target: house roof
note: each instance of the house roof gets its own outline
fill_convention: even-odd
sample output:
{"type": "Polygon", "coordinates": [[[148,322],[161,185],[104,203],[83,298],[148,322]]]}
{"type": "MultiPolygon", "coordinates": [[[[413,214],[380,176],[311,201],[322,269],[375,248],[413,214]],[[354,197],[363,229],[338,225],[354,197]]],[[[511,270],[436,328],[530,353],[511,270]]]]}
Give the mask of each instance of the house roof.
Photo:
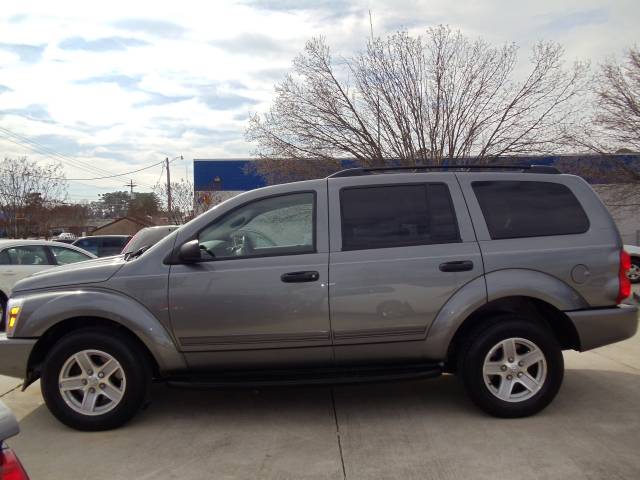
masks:
{"type": "Polygon", "coordinates": [[[143,219],[137,217],[129,216],[125,216],[116,219],[97,228],[94,232],[98,230],[102,229],[115,224],[122,221],[127,220],[131,222],[143,226],[141,227],[145,227],[156,226],[153,222],[143,219]]]}

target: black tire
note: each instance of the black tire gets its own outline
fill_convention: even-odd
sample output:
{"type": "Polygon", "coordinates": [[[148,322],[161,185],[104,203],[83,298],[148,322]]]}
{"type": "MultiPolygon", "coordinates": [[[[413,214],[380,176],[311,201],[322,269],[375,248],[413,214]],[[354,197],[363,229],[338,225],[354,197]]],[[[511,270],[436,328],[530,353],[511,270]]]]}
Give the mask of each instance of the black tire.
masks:
{"type": "Polygon", "coordinates": [[[65,336],[52,347],[45,360],[41,378],[41,390],[47,407],[58,420],[72,428],[85,431],[96,431],[114,429],[129,421],[139,410],[145,402],[152,376],[150,365],[144,353],[136,342],[126,335],[114,329],[102,328],[86,328],[65,336]],[[120,363],[126,379],[126,384],[120,400],[112,410],[99,415],[89,415],[78,412],[68,405],[59,389],[59,375],[68,358],[84,350],[95,350],[104,352],[120,363]]]}
{"type": "MultiPolygon", "coordinates": [[[[550,330],[530,321],[524,320],[512,315],[504,315],[473,331],[466,337],[458,358],[458,373],[469,396],[476,405],[486,412],[496,417],[513,418],[530,416],[544,409],[554,399],[562,383],[564,372],[564,365],[562,351],[554,334],[550,330]],[[483,369],[485,358],[499,342],[511,338],[519,338],[532,342],[542,351],[546,364],[546,377],[539,390],[529,398],[511,402],[497,397],[486,384],[483,369]]],[[[487,378],[500,384],[505,377],[496,376],[487,378]]],[[[524,386],[520,384],[513,388],[524,390],[524,386]]],[[[512,375],[516,383],[519,381],[512,375]]]]}
{"type": "Polygon", "coordinates": [[[6,329],[6,311],[8,299],[4,293],[0,292],[0,307],[1,311],[0,316],[0,331],[5,331],[6,329]]]}
{"type": "MultiPolygon", "coordinates": [[[[640,268],[640,258],[635,257],[631,257],[631,262],[633,266],[640,268]]],[[[640,283],[640,276],[636,278],[633,278],[635,279],[630,278],[630,282],[633,284],[637,284],[640,283]]]]}

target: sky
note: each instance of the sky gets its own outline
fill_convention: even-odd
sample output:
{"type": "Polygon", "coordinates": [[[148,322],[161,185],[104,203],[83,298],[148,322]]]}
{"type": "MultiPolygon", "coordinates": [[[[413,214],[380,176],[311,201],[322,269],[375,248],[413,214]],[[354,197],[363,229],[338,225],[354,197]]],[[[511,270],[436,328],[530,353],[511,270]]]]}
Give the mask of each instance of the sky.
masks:
{"type": "Polygon", "coordinates": [[[402,30],[418,35],[431,25],[446,24],[473,38],[480,37],[493,43],[515,42],[520,48],[520,61],[526,66],[531,46],[538,40],[557,41],[565,47],[567,60],[589,60],[594,68],[609,56],[620,56],[637,41],[637,20],[640,16],[640,0],[538,0],[534,1],[466,0],[361,0],[271,0],[147,2],[138,0],[99,2],[3,0],[0,16],[0,157],[28,156],[42,164],[60,160],[70,181],[68,201],[95,200],[100,193],[128,189],[125,184],[131,180],[138,185],[133,191],[149,191],[163,178],[160,165],[132,174],[98,181],[86,179],[129,172],[171,158],[172,180],[191,175],[193,158],[234,158],[251,156],[256,147],[244,139],[248,116],[267,111],[274,97],[274,87],[289,72],[293,59],[312,36],[325,36],[335,55],[347,56],[363,48],[370,34],[369,11],[376,37],[402,30]]]}

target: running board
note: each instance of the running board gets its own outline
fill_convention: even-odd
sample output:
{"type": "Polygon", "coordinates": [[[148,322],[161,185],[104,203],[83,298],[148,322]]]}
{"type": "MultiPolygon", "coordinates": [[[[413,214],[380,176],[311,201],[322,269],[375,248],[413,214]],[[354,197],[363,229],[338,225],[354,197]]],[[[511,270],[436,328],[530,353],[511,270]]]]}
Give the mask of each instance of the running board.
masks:
{"type": "Polygon", "coordinates": [[[411,364],[413,365],[370,367],[356,368],[352,367],[342,368],[279,370],[251,371],[246,372],[236,371],[216,372],[183,376],[172,376],[165,380],[168,385],[174,387],[200,388],[243,387],[287,386],[298,385],[318,385],[351,384],[422,379],[437,377],[442,374],[443,369],[441,364],[411,364]]]}

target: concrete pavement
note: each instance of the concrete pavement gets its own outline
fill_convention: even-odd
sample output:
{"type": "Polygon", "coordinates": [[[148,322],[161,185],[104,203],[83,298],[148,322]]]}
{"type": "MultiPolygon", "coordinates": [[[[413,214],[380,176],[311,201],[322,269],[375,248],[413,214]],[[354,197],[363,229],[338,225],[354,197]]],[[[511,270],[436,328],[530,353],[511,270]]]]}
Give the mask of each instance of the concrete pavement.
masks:
{"type": "Polygon", "coordinates": [[[446,376],[432,380],[359,386],[282,388],[255,390],[178,390],[155,385],[152,404],[125,427],[111,432],[87,433],[73,431],[58,423],[44,407],[37,384],[22,392],[13,389],[19,382],[1,377],[2,398],[19,417],[22,433],[9,442],[21,458],[33,480],[56,479],[236,479],[257,478],[280,479],[505,479],[640,479],[640,335],[625,342],[586,353],[565,352],[567,370],[563,387],[555,401],[543,413],[527,419],[505,420],[490,418],[471,405],[456,377],[446,376]]]}

